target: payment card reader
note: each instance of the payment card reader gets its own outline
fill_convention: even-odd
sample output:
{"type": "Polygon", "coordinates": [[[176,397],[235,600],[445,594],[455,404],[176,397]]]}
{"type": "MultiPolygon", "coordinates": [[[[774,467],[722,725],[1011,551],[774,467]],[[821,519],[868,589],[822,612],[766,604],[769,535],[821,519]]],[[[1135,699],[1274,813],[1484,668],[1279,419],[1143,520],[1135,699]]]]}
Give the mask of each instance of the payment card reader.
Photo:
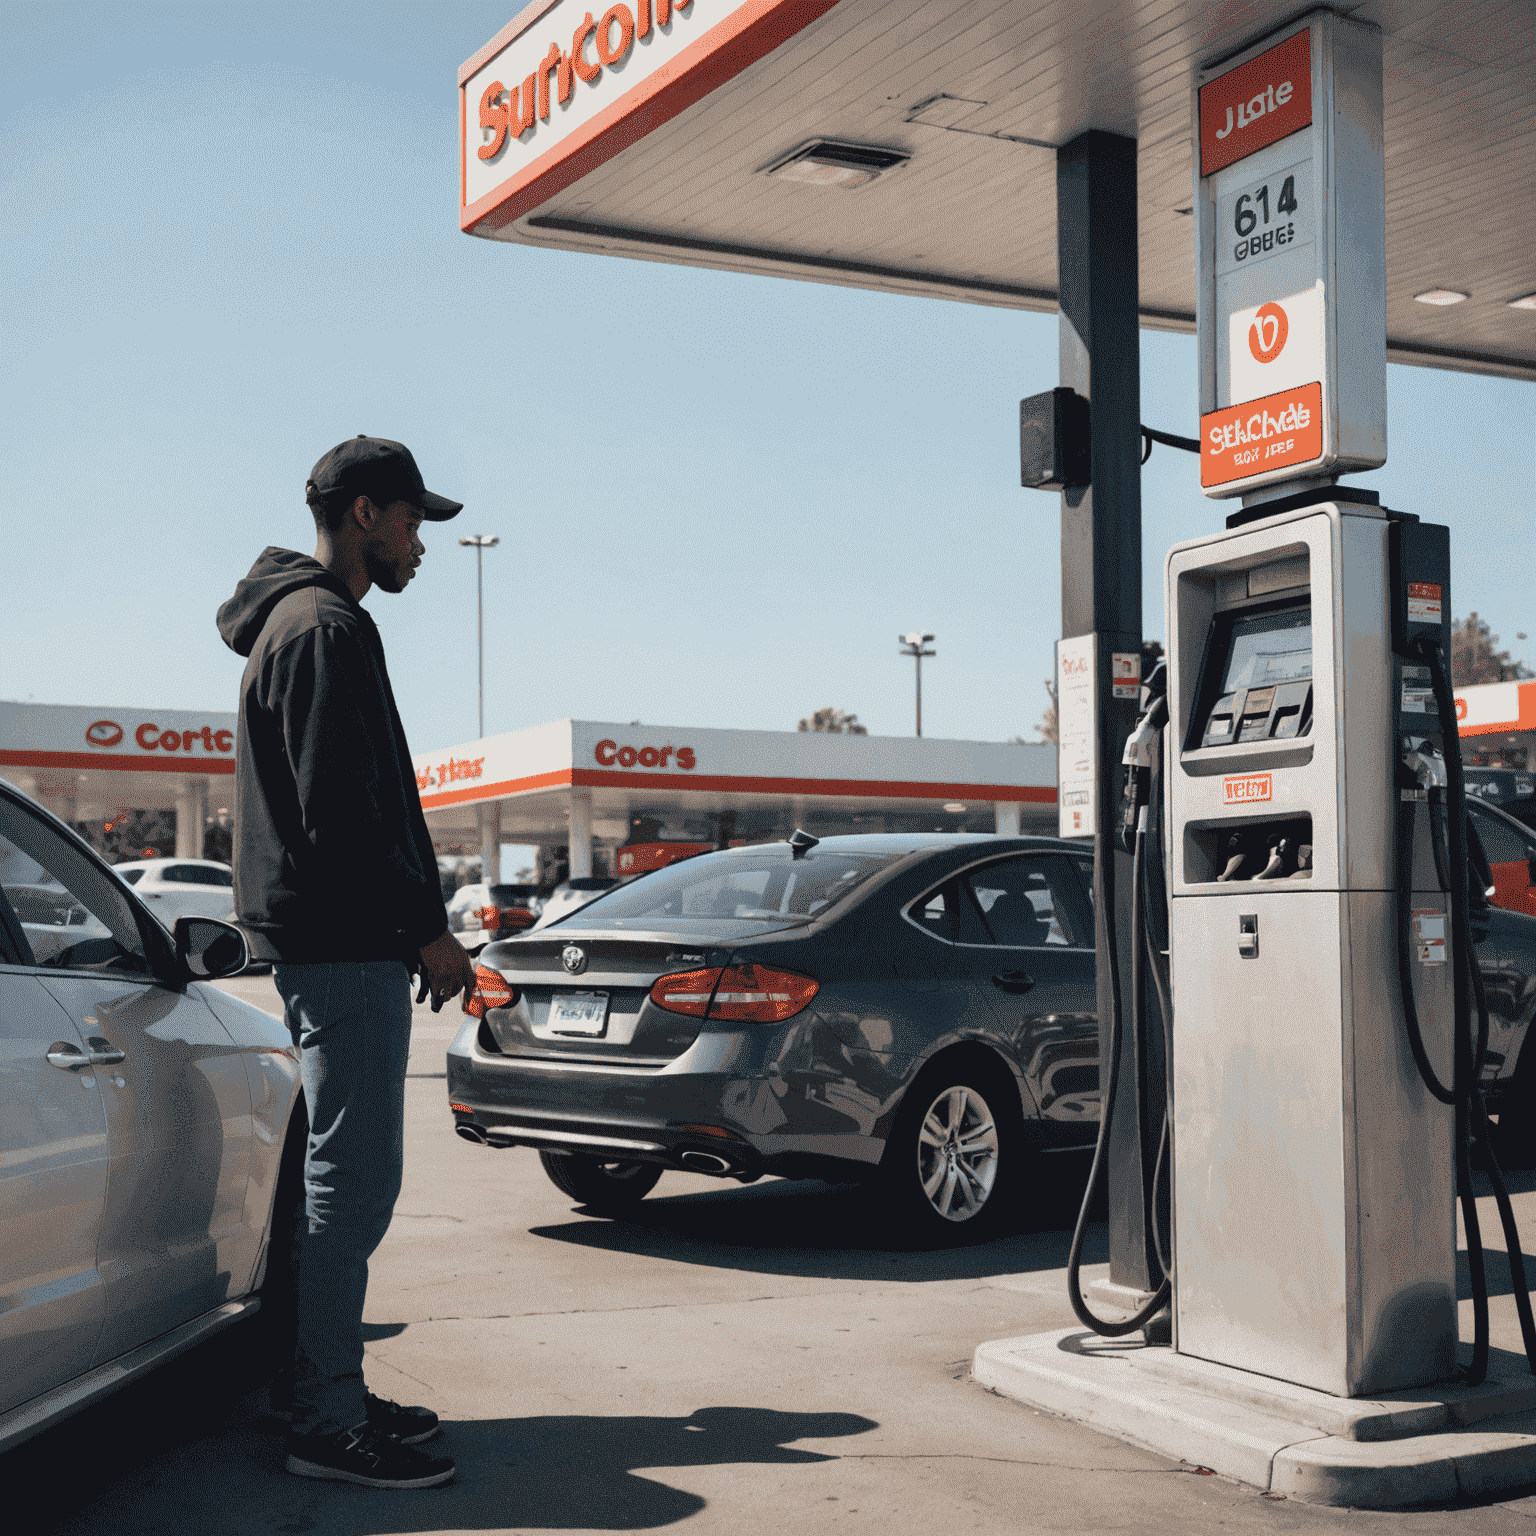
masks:
{"type": "Polygon", "coordinates": [[[1427,1091],[1409,1046],[1396,958],[1403,915],[1413,911],[1412,989],[1425,1052],[1444,1082],[1452,1077],[1453,1014],[1443,892],[1428,831],[1443,738],[1419,644],[1427,636],[1449,651],[1449,534],[1341,491],[1172,549],[1166,567],[1170,640],[1167,800],[1173,1038],[1175,1347],[1181,1352],[1347,1397],[1428,1383],[1454,1371],[1457,1340],[1452,1110],[1427,1091]]]}

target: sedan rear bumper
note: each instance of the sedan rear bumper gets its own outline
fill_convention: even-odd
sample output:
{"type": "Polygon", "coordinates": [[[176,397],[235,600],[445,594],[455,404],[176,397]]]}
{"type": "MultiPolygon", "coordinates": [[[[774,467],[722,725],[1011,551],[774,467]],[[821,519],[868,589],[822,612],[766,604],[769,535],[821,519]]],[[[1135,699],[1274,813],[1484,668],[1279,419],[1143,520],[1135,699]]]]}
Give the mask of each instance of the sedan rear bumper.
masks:
{"type": "Polygon", "coordinates": [[[844,1179],[873,1171],[884,1151],[885,1120],[902,1087],[902,1074],[889,1059],[850,1051],[832,1036],[838,1060],[820,1063],[820,1070],[798,1070],[785,1059],[805,1056],[808,1043],[782,1051],[786,1035],[829,1035],[820,1029],[762,1030],[758,1050],[732,1050],[732,1040],[707,1034],[665,1068],[630,1068],[499,1055],[482,1049],[473,1024],[462,1031],[447,1052],[447,1086],[460,1136],[486,1146],[514,1146],[656,1163],[670,1168],[749,1180],[766,1173],[844,1179]]]}

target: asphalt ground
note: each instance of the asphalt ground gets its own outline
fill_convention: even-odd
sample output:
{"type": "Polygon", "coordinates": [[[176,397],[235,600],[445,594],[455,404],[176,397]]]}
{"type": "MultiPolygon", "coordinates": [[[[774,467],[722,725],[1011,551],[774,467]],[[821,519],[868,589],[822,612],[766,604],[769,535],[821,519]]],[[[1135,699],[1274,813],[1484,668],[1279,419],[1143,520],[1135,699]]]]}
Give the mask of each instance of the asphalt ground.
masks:
{"type": "MultiPolygon", "coordinates": [[[[461,1017],[453,1012],[417,1008],[407,1096],[407,1171],[394,1225],[373,1262],[367,1317],[369,1385],[383,1396],[436,1408],[460,1473],[446,1488],[397,1494],[297,1479],[282,1471],[284,1426],[267,1412],[253,1327],[241,1326],[0,1459],[6,1531],[132,1536],[493,1532],[860,1532],[1348,1531],[1395,1533],[1536,1531],[1536,1490],[1497,1501],[1387,1513],[1327,1509],[1272,1498],[994,1395],[968,1379],[972,1352],[980,1341],[1071,1326],[1063,1269],[1087,1159],[1058,1156],[1022,1231],[985,1246],[921,1252],[892,1243],[855,1188],[769,1179],[748,1187],[670,1172],[630,1221],[588,1216],[549,1183],[532,1151],[479,1149],[454,1137],[444,1095],[443,1052],[461,1017]]],[[[1506,1259],[1490,1252],[1495,1344],[1520,1347],[1506,1259]]],[[[1525,1242],[1536,1247],[1536,1176],[1521,1176],[1515,1201],[1525,1242]]],[[[240,978],[226,989],[277,1013],[270,978],[240,978]]],[[[1490,1250],[1500,1242],[1491,1197],[1479,1204],[1490,1250]]],[[[1103,1227],[1095,1228],[1089,1258],[1103,1261],[1103,1227]]]]}

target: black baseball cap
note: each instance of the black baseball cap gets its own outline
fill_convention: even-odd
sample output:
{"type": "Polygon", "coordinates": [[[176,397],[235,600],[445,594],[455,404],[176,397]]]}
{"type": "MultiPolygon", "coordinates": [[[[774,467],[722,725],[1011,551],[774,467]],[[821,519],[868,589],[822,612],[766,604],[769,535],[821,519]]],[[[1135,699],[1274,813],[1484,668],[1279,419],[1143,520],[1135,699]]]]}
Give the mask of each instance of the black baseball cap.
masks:
{"type": "Polygon", "coordinates": [[[313,467],[306,489],[312,488],[322,496],[348,492],[367,496],[384,505],[402,499],[420,508],[426,521],[446,521],[457,515],[463,504],[427,491],[413,455],[402,443],[361,434],[330,449],[313,467]]]}

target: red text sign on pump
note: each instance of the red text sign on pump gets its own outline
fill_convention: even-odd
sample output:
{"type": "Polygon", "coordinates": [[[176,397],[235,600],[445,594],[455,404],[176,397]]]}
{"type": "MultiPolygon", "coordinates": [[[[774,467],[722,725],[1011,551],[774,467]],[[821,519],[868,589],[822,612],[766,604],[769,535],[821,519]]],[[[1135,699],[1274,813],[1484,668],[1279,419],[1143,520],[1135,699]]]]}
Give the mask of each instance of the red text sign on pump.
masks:
{"type": "Polygon", "coordinates": [[[1201,176],[1208,176],[1310,125],[1312,118],[1310,33],[1303,30],[1236,69],[1199,89],[1201,176]]]}

